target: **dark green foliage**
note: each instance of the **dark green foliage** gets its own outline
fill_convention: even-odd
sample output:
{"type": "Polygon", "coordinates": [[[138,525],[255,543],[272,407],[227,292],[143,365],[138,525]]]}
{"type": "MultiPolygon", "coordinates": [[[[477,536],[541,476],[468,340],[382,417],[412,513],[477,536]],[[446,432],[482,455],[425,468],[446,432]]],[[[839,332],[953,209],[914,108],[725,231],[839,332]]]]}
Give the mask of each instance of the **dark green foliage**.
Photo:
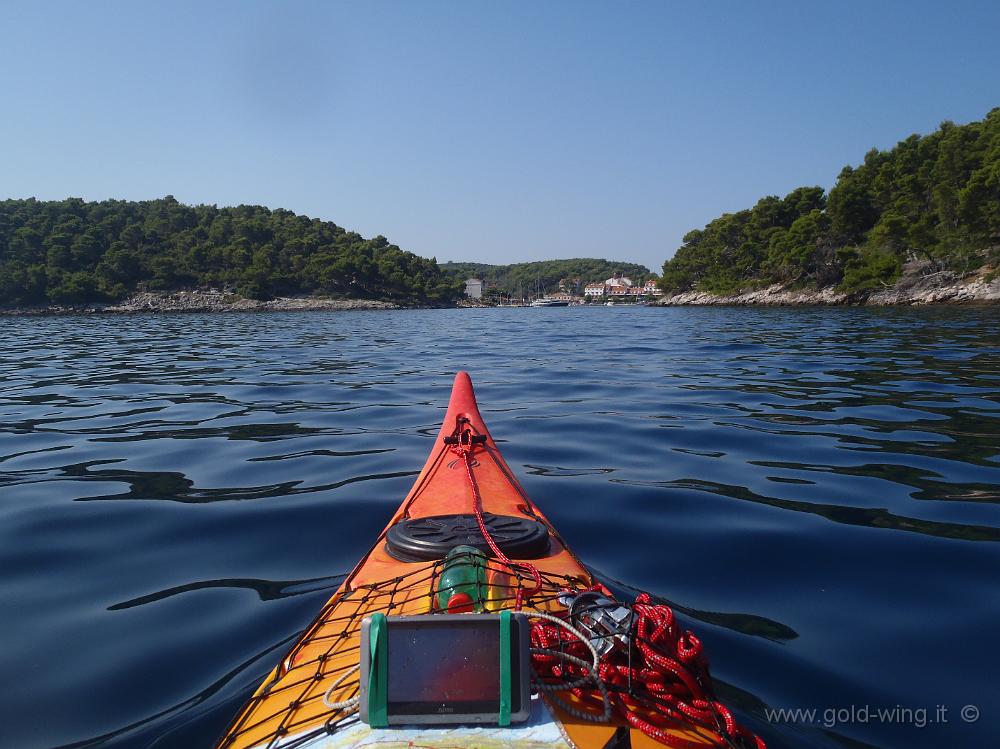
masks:
{"type": "Polygon", "coordinates": [[[837,252],[844,269],[842,286],[844,290],[851,291],[871,290],[890,285],[900,276],[901,264],[899,256],[892,251],[867,245],[862,247],[852,246],[843,248],[837,252]]]}
{"type": "Polygon", "coordinates": [[[142,287],[153,290],[199,287],[229,288],[259,300],[287,294],[321,294],[345,297],[389,299],[406,303],[446,303],[458,298],[464,287],[451,276],[442,273],[436,262],[405,252],[381,236],[367,240],[332,223],[258,206],[219,208],[212,206],[184,206],[170,196],[161,200],[137,202],[115,201],[89,203],[73,198],[62,201],[0,200],[0,306],[53,303],[70,304],[117,300],[142,287]]]}
{"type": "Polygon", "coordinates": [[[836,284],[849,291],[872,289],[894,283],[908,259],[929,261],[928,267],[966,272],[1000,263],[1000,110],[993,109],[984,120],[961,126],[946,122],[931,136],[911,136],[889,151],[870,150],[861,166],[844,168],[827,199],[819,187],[797,189],[784,198],[766,197],[750,210],[726,214],[684,237],[684,244],[664,266],[661,286],[671,292],[693,289],[722,293],[773,283],[822,286],[836,284]]]}
{"type": "Polygon", "coordinates": [[[704,230],[690,232],[673,259],[665,264],[661,285],[668,290],[684,290],[696,285],[699,289],[719,293],[727,293],[753,284],[765,276],[780,277],[789,281],[797,280],[812,262],[811,251],[804,249],[825,224],[825,199],[821,187],[797,188],[783,199],[772,196],[761,199],[753,209],[724,215],[707,225],[704,230]]]}
{"type": "Polygon", "coordinates": [[[442,270],[460,279],[475,277],[485,281],[494,293],[521,295],[535,295],[536,289],[541,293],[557,291],[560,281],[566,281],[566,290],[582,294],[585,284],[604,281],[619,272],[636,284],[640,284],[652,275],[649,269],[642,265],[589,258],[569,259],[531,262],[508,265],[493,265],[478,263],[450,262],[441,264],[442,270]]]}

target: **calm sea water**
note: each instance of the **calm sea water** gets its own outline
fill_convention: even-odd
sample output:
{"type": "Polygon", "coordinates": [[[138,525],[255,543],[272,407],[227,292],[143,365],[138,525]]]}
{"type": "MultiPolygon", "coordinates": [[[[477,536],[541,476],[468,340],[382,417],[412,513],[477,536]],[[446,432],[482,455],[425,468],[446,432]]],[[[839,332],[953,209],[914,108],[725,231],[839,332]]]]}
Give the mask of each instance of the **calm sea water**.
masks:
{"type": "Polygon", "coordinates": [[[430,451],[456,369],[471,371],[487,422],[526,488],[584,560],[621,590],[645,590],[672,603],[705,642],[720,692],[773,746],[866,747],[990,745],[1000,725],[997,673],[1000,613],[1000,320],[996,309],[533,309],[0,319],[0,747],[210,747],[240,704],[310,620],[390,517],[430,451]],[[817,709],[815,716],[768,716],[771,708],[817,709]],[[978,721],[963,721],[965,705],[979,709],[978,721]]]}

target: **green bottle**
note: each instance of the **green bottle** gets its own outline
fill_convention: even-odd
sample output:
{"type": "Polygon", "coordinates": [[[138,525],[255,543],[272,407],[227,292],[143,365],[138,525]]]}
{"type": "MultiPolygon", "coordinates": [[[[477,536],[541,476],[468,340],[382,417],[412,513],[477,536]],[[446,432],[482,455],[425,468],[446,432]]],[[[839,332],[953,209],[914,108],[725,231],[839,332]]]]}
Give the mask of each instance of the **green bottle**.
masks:
{"type": "Polygon", "coordinates": [[[437,584],[436,599],[438,611],[450,613],[483,612],[487,591],[486,571],[488,562],[486,556],[477,548],[466,545],[460,545],[451,549],[445,557],[444,564],[437,584]]]}

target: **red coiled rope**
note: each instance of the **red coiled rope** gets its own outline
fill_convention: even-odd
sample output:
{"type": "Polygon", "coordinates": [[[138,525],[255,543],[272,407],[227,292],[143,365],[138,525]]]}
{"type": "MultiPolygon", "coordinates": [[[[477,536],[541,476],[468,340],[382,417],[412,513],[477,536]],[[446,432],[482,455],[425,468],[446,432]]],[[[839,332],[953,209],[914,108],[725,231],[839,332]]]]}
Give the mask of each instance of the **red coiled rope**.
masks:
{"type": "MultiPolygon", "coordinates": [[[[669,606],[652,604],[648,594],[640,594],[633,607],[635,628],[632,640],[637,651],[630,658],[627,652],[613,651],[602,659],[599,676],[608,687],[613,711],[630,725],[657,741],[675,749],[704,749],[704,743],[687,739],[668,732],[668,728],[697,727],[718,745],[767,749],[764,741],[737,723],[730,710],[712,696],[707,658],[703,655],[701,641],[689,631],[680,630],[669,606]]],[[[560,649],[578,657],[586,657],[585,647],[579,643],[566,641],[557,626],[543,621],[532,621],[531,639],[533,648],[560,649]]],[[[534,654],[533,665],[539,677],[557,681],[585,676],[587,670],[549,655],[534,654]]],[[[584,689],[569,690],[582,700],[590,696],[584,689]]],[[[611,596],[610,592],[598,586],[605,595],[611,596]]]]}
{"type": "Polygon", "coordinates": [[[511,567],[521,566],[529,571],[533,578],[535,587],[525,595],[520,583],[516,589],[514,611],[520,611],[525,597],[529,598],[541,591],[542,587],[541,575],[535,566],[527,562],[513,563],[495,542],[487,528],[483,514],[482,498],[473,471],[473,460],[470,438],[468,449],[463,442],[463,437],[469,436],[467,431],[456,434],[457,442],[451,446],[451,451],[457,455],[463,462],[468,480],[474,499],[474,513],[481,532],[494,555],[499,561],[511,567]]]}

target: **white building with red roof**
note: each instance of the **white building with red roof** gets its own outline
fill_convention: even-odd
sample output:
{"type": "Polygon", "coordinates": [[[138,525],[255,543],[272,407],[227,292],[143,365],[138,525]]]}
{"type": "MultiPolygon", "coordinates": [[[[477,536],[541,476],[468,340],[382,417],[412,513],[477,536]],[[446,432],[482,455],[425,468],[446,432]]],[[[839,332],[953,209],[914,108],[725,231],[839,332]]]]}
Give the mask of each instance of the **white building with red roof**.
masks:
{"type": "Polygon", "coordinates": [[[642,295],[648,295],[659,296],[663,295],[663,291],[659,288],[655,279],[648,279],[642,288],[642,295]]]}
{"type": "Polygon", "coordinates": [[[639,287],[621,285],[610,287],[609,296],[616,297],[638,296],[642,291],[639,287]]]}
{"type": "Polygon", "coordinates": [[[616,273],[612,278],[607,279],[602,283],[591,283],[586,285],[584,289],[584,297],[593,298],[608,296],[618,298],[648,296],[660,296],[663,292],[658,288],[656,279],[650,279],[641,286],[633,286],[630,278],[616,273]]]}

